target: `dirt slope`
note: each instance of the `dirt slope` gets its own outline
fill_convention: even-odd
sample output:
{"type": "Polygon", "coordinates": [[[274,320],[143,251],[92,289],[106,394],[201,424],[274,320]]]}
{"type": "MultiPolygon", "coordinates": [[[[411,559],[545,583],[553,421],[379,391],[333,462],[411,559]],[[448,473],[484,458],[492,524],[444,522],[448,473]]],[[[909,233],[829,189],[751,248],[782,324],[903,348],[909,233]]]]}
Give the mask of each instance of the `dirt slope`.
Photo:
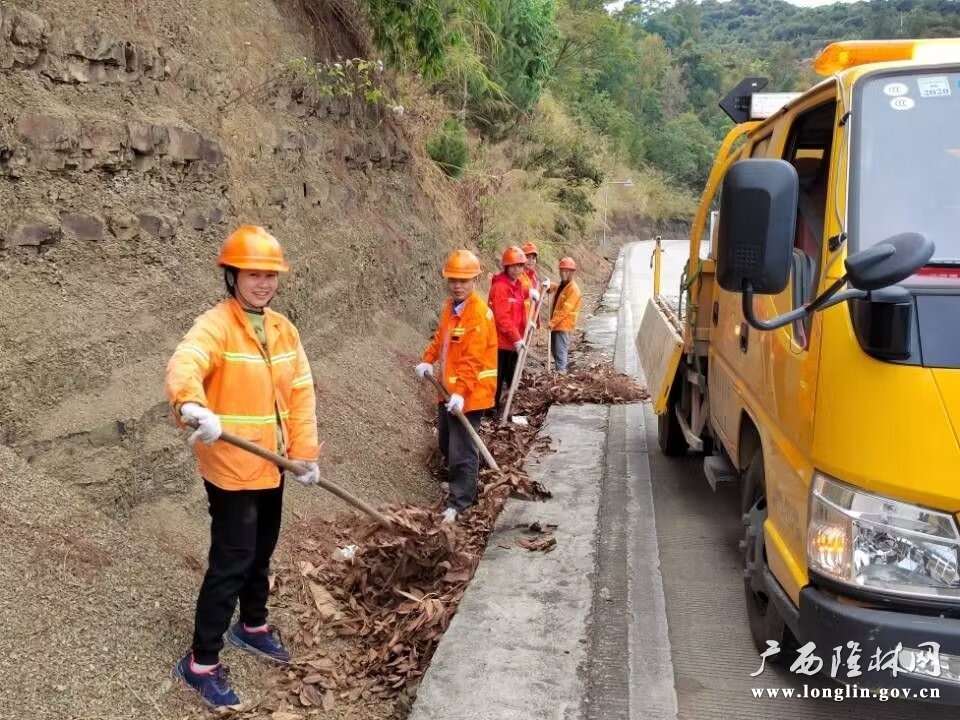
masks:
{"type": "MultiPolygon", "coordinates": [[[[172,349],[195,317],[224,293],[213,261],[225,233],[242,222],[264,223],[282,240],[293,269],[275,306],[297,322],[314,369],[327,476],[378,505],[400,499],[431,504],[439,495],[424,466],[432,445],[431,394],[416,384],[412,371],[435,318],[441,291],[436,269],[447,251],[468,236],[463,213],[448,197],[443,178],[419,151],[421,116],[374,112],[362,102],[324,99],[280,79],[290,58],[313,55],[312,30],[294,8],[258,0],[22,0],[0,3],[0,297],[0,523],[0,627],[8,650],[0,654],[0,718],[173,718],[189,707],[164,678],[189,641],[194,598],[204,567],[207,516],[192,457],[169,416],[162,389],[163,369],[172,349]]],[[[292,487],[287,496],[286,518],[340,512],[344,505],[324,492],[292,487]]],[[[241,690],[255,691],[259,666],[234,653],[228,657],[241,690]]],[[[600,275],[608,264],[587,260],[600,275]]]]}

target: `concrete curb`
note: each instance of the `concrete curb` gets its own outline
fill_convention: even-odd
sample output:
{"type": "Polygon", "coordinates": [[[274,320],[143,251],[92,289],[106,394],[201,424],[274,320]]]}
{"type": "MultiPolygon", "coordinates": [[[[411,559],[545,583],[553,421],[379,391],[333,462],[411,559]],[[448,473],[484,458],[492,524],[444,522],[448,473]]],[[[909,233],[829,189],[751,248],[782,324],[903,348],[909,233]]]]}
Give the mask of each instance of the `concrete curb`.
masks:
{"type": "Polygon", "coordinates": [[[435,653],[410,714],[410,720],[486,720],[575,719],[585,690],[577,677],[577,667],[586,661],[586,626],[594,589],[590,578],[596,563],[595,537],[608,414],[605,405],[555,406],[549,410],[542,433],[551,437],[553,452],[531,453],[526,462],[526,472],[549,487],[554,497],[544,502],[508,501],[499,517],[478,570],[435,653]],[[555,524],[556,549],[549,553],[527,551],[513,543],[524,527],[535,521],[555,524]]]}

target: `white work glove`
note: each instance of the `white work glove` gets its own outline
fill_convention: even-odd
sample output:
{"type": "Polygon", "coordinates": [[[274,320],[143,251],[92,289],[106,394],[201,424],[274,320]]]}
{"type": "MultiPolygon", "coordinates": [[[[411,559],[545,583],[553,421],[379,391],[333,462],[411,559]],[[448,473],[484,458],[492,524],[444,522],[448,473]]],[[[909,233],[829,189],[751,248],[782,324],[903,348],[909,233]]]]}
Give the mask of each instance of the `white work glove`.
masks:
{"type": "Polygon", "coordinates": [[[212,444],[221,436],[222,432],[220,421],[217,415],[207,408],[196,403],[188,402],[182,405],[180,409],[181,417],[185,420],[193,420],[197,426],[194,432],[187,438],[192,445],[198,439],[208,445],[212,444]]]}
{"type": "Polygon", "coordinates": [[[454,413],[462,412],[464,405],[464,398],[458,394],[451,394],[450,398],[446,405],[446,408],[449,412],[454,413]]]}
{"type": "Polygon", "coordinates": [[[420,379],[424,379],[426,375],[432,374],[433,365],[429,363],[422,362],[416,366],[415,370],[416,374],[420,379]]]}
{"type": "Polygon", "coordinates": [[[514,345],[516,352],[520,353],[525,346],[525,342],[522,340],[515,342],[514,345]]]}
{"type": "Polygon", "coordinates": [[[301,464],[309,468],[306,473],[299,475],[294,474],[294,478],[299,482],[305,486],[315,485],[319,479],[319,468],[318,463],[314,462],[306,463],[301,461],[301,464]]]}
{"type": "Polygon", "coordinates": [[[540,298],[540,295],[536,288],[531,287],[529,291],[529,295],[530,299],[534,302],[539,302],[540,298]]]}
{"type": "Polygon", "coordinates": [[[549,292],[549,290],[551,286],[551,281],[548,279],[544,279],[541,283],[542,287],[545,292],[549,292]]]}

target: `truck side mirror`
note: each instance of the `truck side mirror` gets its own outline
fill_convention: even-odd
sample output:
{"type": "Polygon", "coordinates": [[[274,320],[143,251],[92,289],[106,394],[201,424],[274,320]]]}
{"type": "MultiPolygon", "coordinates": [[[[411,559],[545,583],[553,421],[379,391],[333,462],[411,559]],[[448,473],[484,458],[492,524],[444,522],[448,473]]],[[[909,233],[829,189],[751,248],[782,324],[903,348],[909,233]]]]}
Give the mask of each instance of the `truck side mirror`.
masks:
{"type": "Polygon", "coordinates": [[[799,187],[799,180],[795,167],[781,159],[752,158],[737,161],[729,167],[723,181],[719,215],[716,275],[719,285],[728,292],[749,292],[769,295],[781,293],[788,284],[791,270],[799,187]]]}
{"type": "Polygon", "coordinates": [[[851,287],[868,292],[892,286],[911,276],[930,261],[935,251],[935,244],[927,237],[918,233],[908,232],[895,235],[878,244],[860,251],[846,258],[845,263],[847,278],[851,287]]]}

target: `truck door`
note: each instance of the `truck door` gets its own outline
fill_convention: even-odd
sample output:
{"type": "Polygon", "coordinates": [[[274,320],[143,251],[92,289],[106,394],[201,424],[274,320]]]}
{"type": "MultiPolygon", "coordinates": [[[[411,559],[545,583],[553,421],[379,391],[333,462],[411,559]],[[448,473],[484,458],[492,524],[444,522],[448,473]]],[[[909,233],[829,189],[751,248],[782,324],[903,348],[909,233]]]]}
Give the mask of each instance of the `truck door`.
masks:
{"type": "MultiPolygon", "coordinates": [[[[710,423],[734,463],[738,464],[740,423],[744,407],[749,407],[753,402],[750,394],[755,390],[748,382],[750,378],[759,378],[762,368],[759,355],[751,351],[751,345],[762,340],[761,334],[750,330],[743,316],[740,293],[725,292],[716,284],[711,312],[711,338],[708,386],[710,390],[710,423]]],[[[775,141],[783,134],[772,128],[765,133],[752,138],[739,157],[767,158],[775,141]]],[[[772,151],[774,157],[779,156],[779,151],[772,151]]]]}
{"type": "MultiPolygon", "coordinates": [[[[773,573],[781,579],[796,577],[798,587],[784,587],[795,598],[802,578],[797,577],[797,570],[804,568],[807,491],[812,471],[811,455],[822,316],[818,314],[766,334],[769,346],[764,353],[764,413],[769,419],[768,427],[761,431],[765,453],[768,515],[768,557],[773,573]],[[791,555],[793,572],[783,564],[784,555],[791,555]]],[[[821,289],[827,242],[835,193],[830,191],[835,163],[836,132],[839,127],[834,89],[828,87],[828,92],[814,97],[789,113],[789,127],[781,156],[796,168],[800,181],[791,278],[786,291],[772,299],[778,314],[808,304],[821,289]]]]}

